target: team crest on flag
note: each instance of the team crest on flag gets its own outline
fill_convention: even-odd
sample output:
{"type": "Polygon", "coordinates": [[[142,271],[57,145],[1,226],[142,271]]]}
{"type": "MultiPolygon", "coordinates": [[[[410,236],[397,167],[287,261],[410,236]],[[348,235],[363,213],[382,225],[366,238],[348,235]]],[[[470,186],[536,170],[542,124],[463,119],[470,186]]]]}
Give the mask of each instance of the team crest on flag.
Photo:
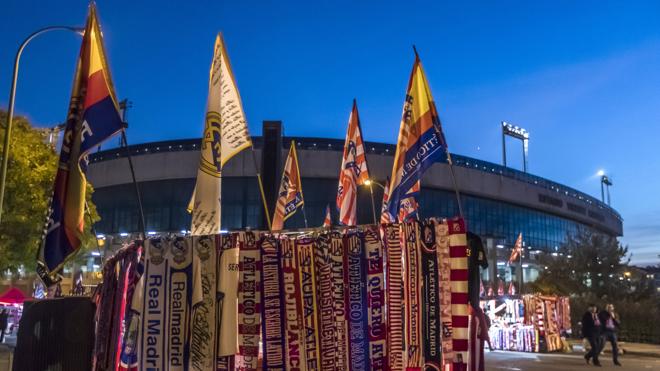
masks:
{"type": "Polygon", "coordinates": [[[46,230],[37,270],[44,282],[52,283],[51,274],[60,270],[65,262],[80,248],[84,229],[84,222],[86,187],[87,154],[94,148],[123,129],[123,125],[112,81],[108,67],[95,5],[92,3],[89,8],[85,31],[74,76],[74,81],[55,181],[46,230]]]}
{"type": "Polygon", "coordinates": [[[272,225],[272,230],[279,230],[283,229],[284,222],[294,214],[299,207],[303,206],[304,200],[299,169],[297,156],[295,148],[295,141],[292,141],[282,176],[280,187],[278,193],[278,197],[272,225]]]}
{"type": "Polygon", "coordinates": [[[419,205],[416,200],[416,196],[419,194],[420,188],[420,184],[418,181],[413,187],[400,202],[400,205],[398,218],[400,222],[404,222],[412,220],[418,219],[418,211],[419,205]]]}
{"type": "Polygon", "coordinates": [[[221,175],[224,164],[241,151],[252,146],[252,142],[248,130],[247,124],[240,97],[231,68],[222,35],[218,34],[215,41],[214,54],[209,76],[207,108],[204,131],[201,148],[201,154],[195,189],[188,210],[192,215],[191,235],[203,235],[220,233],[221,227],[221,175]]]}
{"type": "Polygon", "coordinates": [[[355,99],[349,119],[339,179],[338,189],[336,201],[336,206],[339,212],[339,224],[352,226],[357,224],[357,186],[364,184],[369,177],[357,106],[355,99]]]}
{"type": "Polygon", "coordinates": [[[422,175],[432,164],[446,155],[447,147],[433,98],[419,58],[417,53],[408,85],[406,97],[404,104],[391,178],[389,203],[388,208],[391,215],[398,215],[401,200],[407,197],[407,193],[420,181],[422,175]]]}

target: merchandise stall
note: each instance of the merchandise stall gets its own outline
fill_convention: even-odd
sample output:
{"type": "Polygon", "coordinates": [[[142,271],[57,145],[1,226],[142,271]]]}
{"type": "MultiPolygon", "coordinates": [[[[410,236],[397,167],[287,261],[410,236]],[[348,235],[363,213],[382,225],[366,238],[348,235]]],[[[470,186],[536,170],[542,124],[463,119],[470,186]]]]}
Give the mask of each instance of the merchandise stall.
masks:
{"type": "Polygon", "coordinates": [[[490,320],[489,338],[493,349],[502,350],[528,352],[551,352],[561,350],[565,343],[562,338],[571,334],[570,313],[570,303],[567,297],[552,296],[536,294],[529,294],[525,295],[511,295],[482,298],[480,305],[490,320]]]}
{"type": "Polygon", "coordinates": [[[210,236],[158,236],[126,246],[105,264],[103,287],[95,298],[98,304],[95,356],[95,371],[121,367],[143,369],[156,366],[164,370],[187,364],[190,369],[245,370],[298,368],[302,370],[323,369],[339,364],[346,369],[371,369],[386,368],[396,370],[434,365],[434,369],[464,369],[484,363],[476,352],[485,337],[469,336],[486,330],[486,320],[468,310],[467,296],[454,293],[468,291],[467,273],[455,268],[468,266],[464,221],[454,218],[333,230],[272,233],[243,231],[210,236]]]}
{"type": "Polygon", "coordinates": [[[0,295],[0,310],[6,310],[8,313],[8,317],[7,334],[12,334],[16,332],[18,328],[19,321],[21,317],[23,308],[23,304],[26,298],[22,291],[15,287],[11,287],[0,295]]]}

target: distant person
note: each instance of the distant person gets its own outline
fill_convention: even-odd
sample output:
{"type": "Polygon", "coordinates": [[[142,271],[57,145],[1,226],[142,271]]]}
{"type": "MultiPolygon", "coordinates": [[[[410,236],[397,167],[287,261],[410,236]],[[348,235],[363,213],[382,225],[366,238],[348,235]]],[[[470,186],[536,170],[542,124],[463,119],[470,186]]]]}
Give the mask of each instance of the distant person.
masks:
{"type": "Polygon", "coordinates": [[[610,342],[612,347],[612,351],[613,363],[618,366],[622,366],[621,365],[618,360],[618,355],[617,332],[619,325],[618,315],[615,313],[613,304],[607,304],[605,309],[599,313],[599,319],[601,323],[603,337],[604,339],[604,343],[608,341],[610,342]]]}
{"type": "Polygon", "coordinates": [[[601,366],[598,357],[602,349],[601,323],[598,314],[596,304],[589,304],[588,311],[583,315],[582,322],[582,331],[583,337],[587,339],[591,348],[589,352],[584,357],[588,365],[592,358],[594,366],[601,366]]]}
{"type": "Polygon", "coordinates": [[[3,309],[0,313],[0,343],[4,342],[5,333],[7,328],[9,315],[7,310],[3,309]]]}

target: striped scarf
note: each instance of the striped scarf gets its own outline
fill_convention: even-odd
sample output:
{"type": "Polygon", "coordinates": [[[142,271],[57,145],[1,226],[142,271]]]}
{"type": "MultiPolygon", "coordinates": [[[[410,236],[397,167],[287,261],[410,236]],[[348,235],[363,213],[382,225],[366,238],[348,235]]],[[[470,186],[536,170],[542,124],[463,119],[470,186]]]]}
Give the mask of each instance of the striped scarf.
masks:
{"type": "Polygon", "coordinates": [[[385,251],[386,265],[385,269],[386,277],[386,298],[387,324],[389,332],[387,345],[388,365],[392,371],[402,371],[404,366],[403,359],[403,323],[402,280],[402,255],[400,225],[396,224],[390,224],[383,227],[386,246],[385,251]]]}
{"type": "Polygon", "coordinates": [[[422,277],[421,270],[421,253],[418,241],[419,239],[419,225],[417,221],[402,223],[404,231],[403,239],[405,244],[404,296],[405,308],[405,344],[406,350],[404,354],[406,358],[406,368],[409,370],[419,370],[423,365],[422,323],[421,292],[422,277]]]}
{"type": "Polygon", "coordinates": [[[463,219],[458,218],[448,220],[449,232],[449,246],[451,270],[450,274],[451,288],[452,324],[452,343],[454,355],[454,371],[461,371],[465,369],[467,359],[468,343],[468,271],[466,230],[463,219]]]}
{"type": "Polygon", "coordinates": [[[241,370],[248,371],[256,371],[259,365],[258,361],[260,341],[261,311],[260,289],[261,283],[261,259],[260,250],[255,241],[255,234],[252,232],[246,232],[245,237],[245,244],[241,245],[241,249],[239,252],[239,272],[238,299],[238,341],[239,351],[236,363],[241,370]]]}
{"type": "Polygon", "coordinates": [[[275,238],[269,236],[261,240],[260,245],[262,260],[262,276],[261,295],[263,303],[262,311],[263,317],[262,325],[263,351],[263,368],[270,370],[283,371],[285,367],[285,350],[284,301],[282,296],[283,286],[282,271],[280,265],[281,255],[278,242],[275,238]]]}
{"type": "Polygon", "coordinates": [[[383,270],[383,247],[379,237],[376,226],[366,230],[365,235],[365,249],[367,260],[367,278],[368,308],[369,353],[370,365],[371,370],[388,370],[387,361],[387,329],[385,307],[385,286],[383,270]]]}
{"type": "Polygon", "coordinates": [[[345,281],[348,286],[345,304],[349,333],[348,339],[349,347],[349,360],[350,370],[355,371],[363,371],[369,370],[368,349],[368,328],[367,310],[368,304],[366,286],[365,288],[366,276],[366,262],[362,235],[351,233],[344,238],[344,271],[345,281]]]}

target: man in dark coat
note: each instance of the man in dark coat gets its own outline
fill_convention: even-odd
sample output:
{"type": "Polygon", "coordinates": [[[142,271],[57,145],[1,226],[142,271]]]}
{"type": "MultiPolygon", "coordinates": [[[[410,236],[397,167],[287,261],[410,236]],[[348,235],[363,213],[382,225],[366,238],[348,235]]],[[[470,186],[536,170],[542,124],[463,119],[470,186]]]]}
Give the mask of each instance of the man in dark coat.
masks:
{"type": "Polygon", "coordinates": [[[616,333],[619,327],[618,315],[614,312],[614,308],[613,304],[607,304],[605,309],[599,313],[599,319],[601,324],[602,332],[604,339],[603,344],[608,341],[611,341],[612,349],[613,363],[618,366],[622,366],[621,365],[618,360],[618,352],[617,335],[616,333]]]}
{"type": "Polygon", "coordinates": [[[0,343],[4,342],[4,338],[8,323],[8,319],[9,315],[6,309],[3,309],[0,313],[0,343]]]}
{"type": "Polygon", "coordinates": [[[601,323],[598,314],[596,304],[590,304],[587,312],[583,315],[582,322],[582,331],[583,337],[589,341],[591,348],[589,352],[584,357],[588,365],[592,358],[594,366],[601,366],[598,357],[602,349],[601,323]]]}

